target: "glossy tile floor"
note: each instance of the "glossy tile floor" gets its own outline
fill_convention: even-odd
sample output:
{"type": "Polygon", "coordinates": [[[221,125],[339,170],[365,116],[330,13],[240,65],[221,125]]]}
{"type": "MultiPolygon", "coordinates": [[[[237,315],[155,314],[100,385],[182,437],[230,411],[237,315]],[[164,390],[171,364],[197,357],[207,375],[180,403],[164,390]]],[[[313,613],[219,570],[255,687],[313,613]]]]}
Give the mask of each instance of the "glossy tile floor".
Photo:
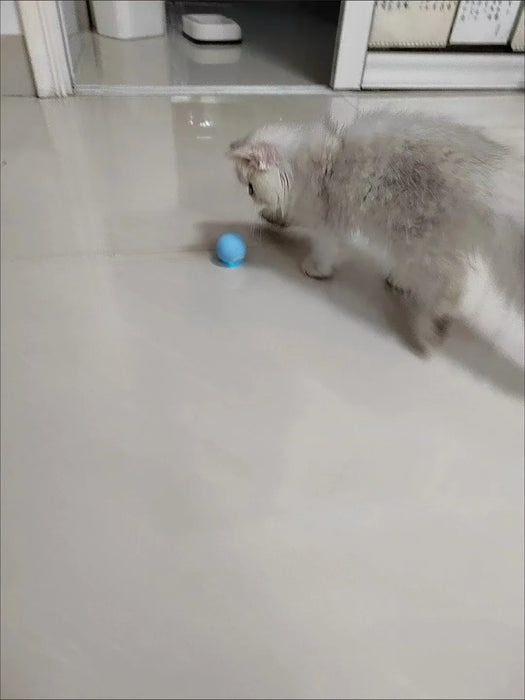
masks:
{"type": "MultiPolygon", "coordinates": [[[[337,25],[337,21],[294,9],[291,3],[246,2],[228,4],[222,12],[242,25],[243,44],[219,46],[195,44],[183,37],[180,30],[180,3],[168,4],[168,33],[163,37],[123,41],[90,33],[85,35],[82,50],[75,73],[76,86],[193,86],[198,85],[221,86],[228,85],[327,86],[330,80],[337,25]]],[[[210,6],[203,6],[199,11],[210,12],[210,6]]]]}
{"type": "Polygon", "coordinates": [[[268,119],[307,119],[331,108],[342,114],[358,106],[386,104],[439,111],[479,124],[523,150],[522,95],[397,95],[329,99],[258,97],[189,100],[73,98],[66,101],[2,100],[2,690],[4,698],[517,698],[523,697],[523,387],[521,374],[466,329],[456,327],[444,350],[429,362],[414,357],[390,329],[380,277],[370,268],[353,262],[333,282],[315,283],[297,271],[298,250],[252,237],[246,265],[233,271],[215,266],[209,249],[218,233],[233,228],[250,237],[256,217],[223,156],[228,141],[268,119]]]}

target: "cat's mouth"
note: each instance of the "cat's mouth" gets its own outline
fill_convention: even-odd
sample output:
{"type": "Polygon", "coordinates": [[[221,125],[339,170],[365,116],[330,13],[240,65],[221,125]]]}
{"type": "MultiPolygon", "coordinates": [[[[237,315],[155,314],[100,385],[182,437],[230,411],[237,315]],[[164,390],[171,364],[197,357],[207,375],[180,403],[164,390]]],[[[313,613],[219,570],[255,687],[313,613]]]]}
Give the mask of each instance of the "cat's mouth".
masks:
{"type": "Polygon", "coordinates": [[[273,225],[278,227],[285,228],[289,226],[288,222],[277,212],[271,212],[266,209],[264,209],[259,212],[259,214],[264,220],[273,225]]]}

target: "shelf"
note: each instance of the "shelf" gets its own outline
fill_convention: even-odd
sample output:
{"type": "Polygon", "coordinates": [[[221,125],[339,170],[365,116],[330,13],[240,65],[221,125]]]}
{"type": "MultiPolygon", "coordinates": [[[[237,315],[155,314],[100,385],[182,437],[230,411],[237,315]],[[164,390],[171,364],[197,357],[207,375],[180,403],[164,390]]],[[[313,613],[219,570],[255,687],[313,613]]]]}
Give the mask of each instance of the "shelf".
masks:
{"type": "Polygon", "coordinates": [[[362,80],[362,89],[524,89],[525,58],[523,54],[463,53],[369,51],[366,56],[362,80]]]}

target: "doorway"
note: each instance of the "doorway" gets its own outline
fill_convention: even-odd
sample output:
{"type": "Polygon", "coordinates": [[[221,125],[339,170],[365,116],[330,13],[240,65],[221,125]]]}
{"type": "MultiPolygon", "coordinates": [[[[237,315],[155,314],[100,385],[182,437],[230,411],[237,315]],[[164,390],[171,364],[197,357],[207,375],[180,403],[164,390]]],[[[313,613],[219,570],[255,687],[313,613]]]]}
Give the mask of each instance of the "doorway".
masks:
{"type": "Polygon", "coordinates": [[[82,44],[72,61],[72,72],[76,92],[81,94],[119,90],[124,93],[138,90],[171,94],[203,90],[239,92],[256,90],[262,92],[325,92],[330,86],[341,5],[340,1],[250,2],[199,2],[168,0],[164,3],[166,22],[164,35],[126,40],[103,36],[96,31],[96,17],[91,5],[89,29],[82,33],[82,44]],[[186,13],[205,13],[222,14],[234,20],[242,27],[243,41],[238,45],[197,44],[182,36],[182,15],[186,13]]]}

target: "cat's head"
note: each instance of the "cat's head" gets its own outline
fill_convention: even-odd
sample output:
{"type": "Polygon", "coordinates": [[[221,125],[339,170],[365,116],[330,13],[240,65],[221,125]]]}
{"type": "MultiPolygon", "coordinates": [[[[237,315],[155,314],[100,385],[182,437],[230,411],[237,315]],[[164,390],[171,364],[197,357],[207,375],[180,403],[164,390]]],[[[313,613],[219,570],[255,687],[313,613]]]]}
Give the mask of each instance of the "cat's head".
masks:
{"type": "Polygon", "coordinates": [[[263,207],[262,215],[274,223],[287,224],[291,189],[293,180],[291,158],[293,147],[297,137],[296,131],[292,125],[277,124],[272,126],[266,126],[231,144],[227,154],[233,160],[238,178],[255,204],[263,207]]]}

